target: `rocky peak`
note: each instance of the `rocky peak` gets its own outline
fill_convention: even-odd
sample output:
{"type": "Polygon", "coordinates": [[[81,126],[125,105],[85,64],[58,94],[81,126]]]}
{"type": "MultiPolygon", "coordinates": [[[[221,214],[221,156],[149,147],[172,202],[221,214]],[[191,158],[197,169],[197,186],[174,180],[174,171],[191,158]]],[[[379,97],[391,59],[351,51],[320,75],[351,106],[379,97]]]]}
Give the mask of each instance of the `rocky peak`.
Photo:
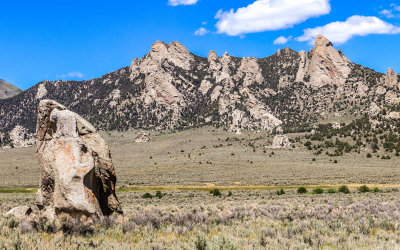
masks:
{"type": "Polygon", "coordinates": [[[208,57],[208,61],[210,62],[212,61],[216,61],[218,58],[218,56],[215,51],[211,50],[209,53],[208,57]]]}
{"type": "Polygon", "coordinates": [[[278,49],[277,54],[278,56],[285,55],[289,54],[292,50],[288,47],[286,47],[282,49],[278,49]]]}
{"type": "Polygon", "coordinates": [[[351,71],[351,63],[347,57],[342,53],[335,49],[330,41],[322,35],[318,35],[313,49],[309,53],[311,54],[311,58],[306,76],[308,75],[311,86],[316,87],[320,87],[331,84],[336,85],[343,85],[346,81],[347,77],[351,71]]]}
{"type": "Polygon", "coordinates": [[[389,68],[387,73],[384,78],[385,78],[385,85],[390,88],[393,88],[395,85],[396,87],[398,82],[397,75],[392,68],[389,68]]]}
{"type": "Polygon", "coordinates": [[[167,44],[161,41],[156,41],[152,46],[148,55],[152,57],[155,60],[160,61],[168,54],[168,50],[167,46],[168,46],[167,44]]]}
{"type": "Polygon", "coordinates": [[[193,55],[189,52],[185,46],[178,42],[172,42],[169,44],[159,41],[153,44],[150,51],[148,55],[151,59],[158,63],[160,63],[164,60],[174,64],[174,65],[186,70],[191,70],[191,64],[194,63],[194,59],[193,55]]]}
{"type": "Polygon", "coordinates": [[[316,39],[315,43],[314,48],[325,47],[333,47],[333,44],[325,37],[321,35],[318,35],[316,38],[316,39]]]}

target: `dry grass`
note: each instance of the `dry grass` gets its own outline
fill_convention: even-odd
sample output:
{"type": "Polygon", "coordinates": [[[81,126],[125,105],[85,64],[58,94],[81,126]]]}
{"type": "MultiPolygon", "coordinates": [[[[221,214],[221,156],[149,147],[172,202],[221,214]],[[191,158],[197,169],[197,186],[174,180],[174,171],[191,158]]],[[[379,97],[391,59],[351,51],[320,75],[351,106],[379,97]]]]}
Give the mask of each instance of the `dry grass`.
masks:
{"type": "MultiPolygon", "coordinates": [[[[173,133],[166,133],[154,132],[150,143],[134,144],[135,132],[108,132],[103,134],[110,146],[118,178],[118,186],[204,186],[208,185],[227,186],[284,186],[342,184],[364,183],[369,184],[397,184],[400,177],[399,158],[393,156],[391,160],[382,160],[378,158],[366,158],[367,152],[353,153],[338,157],[331,157],[324,155],[316,156],[302,146],[305,140],[295,144],[296,148],[292,150],[265,150],[263,146],[271,144],[272,137],[262,133],[255,133],[247,131],[242,135],[238,136],[220,129],[208,128],[202,128],[173,133]],[[335,158],[339,163],[334,163],[335,158]],[[316,161],[311,160],[316,157],[316,161]]],[[[39,178],[39,169],[36,161],[34,148],[22,149],[0,150],[0,169],[1,187],[37,187],[39,178]]],[[[290,135],[292,138],[299,135],[290,135]]]]}
{"type": "MultiPolygon", "coordinates": [[[[283,249],[292,248],[298,249],[339,248],[347,249],[370,248],[394,249],[400,247],[400,203],[398,199],[400,193],[396,190],[388,189],[378,193],[360,193],[354,190],[352,194],[298,194],[293,190],[288,190],[284,196],[277,196],[273,191],[261,190],[233,191],[232,197],[227,195],[227,191],[223,192],[222,197],[215,197],[205,191],[167,191],[162,199],[141,199],[143,192],[124,192],[119,195],[125,211],[125,217],[114,217],[91,224],[77,223],[72,220],[64,221],[63,232],[52,233],[54,223],[45,223],[36,229],[28,224],[19,223],[12,219],[0,219],[0,248],[30,249],[39,247],[47,249],[71,248],[164,249],[283,249]]],[[[10,207],[16,204],[32,204],[34,194],[0,194],[0,212],[4,212],[10,207]]]]}
{"type": "MultiPolygon", "coordinates": [[[[248,132],[240,136],[212,128],[200,128],[175,133],[153,132],[151,143],[134,144],[135,132],[108,132],[103,134],[110,146],[118,178],[118,195],[125,213],[124,217],[113,217],[89,224],[67,219],[63,227],[50,222],[42,222],[37,225],[0,218],[0,249],[30,249],[34,248],[53,249],[99,248],[106,249],[278,249],[350,249],[367,248],[394,249],[400,246],[399,158],[393,156],[391,160],[365,157],[367,152],[346,154],[340,157],[317,156],[303,147],[304,139],[292,150],[265,150],[263,146],[271,144],[272,136],[248,132]],[[327,193],[327,188],[336,188],[343,184],[349,184],[352,194],[327,193]],[[378,186],[383,192],[360,193],[356,188],[366,183],[371,188],[378,186]],[[147,199],[141,197],[148,191],[154,196],[158,189],[165,195],[160,199],[156,198],[147,199]],[[307,194],[298,194],[296,190],[300,185],[309,189],[307,194]],[[323,195],[312,194],[313,189],[318,187],[325,188],[323,195]],[[217,188],[222,192],[222,196],[214,196],[208,191],[217,188]],[[285,189],[285,195],[276,195],[276,189],[285,189]]],[[[17,205],[27,204],[34,207],[35,193],[39,178],[39,169],[36,161],[34,148],[0,150],[0,214],[17,205]]]]}

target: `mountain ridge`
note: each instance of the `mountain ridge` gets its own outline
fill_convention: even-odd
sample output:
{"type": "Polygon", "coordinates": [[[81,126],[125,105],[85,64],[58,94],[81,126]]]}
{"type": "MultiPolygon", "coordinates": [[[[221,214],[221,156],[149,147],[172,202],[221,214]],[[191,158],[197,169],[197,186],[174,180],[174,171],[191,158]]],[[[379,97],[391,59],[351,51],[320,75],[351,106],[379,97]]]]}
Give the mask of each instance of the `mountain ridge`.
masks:
{"type": "Polygon", "coordinates": [[[14,96],[22,92],[22,90],[17,87],[16,86],[11,84],[2,79],[0,79],[0,100],[2,99],[6,99],[14,96]]]}
{"type": "Polygon", "coordinates": [[[243,129],[265,130],[271,132],[284,130],[303,129],[323,117],[333,114],[339,116],[347,115],[360,116],[368,113],[373,103],[382,110],[387,106],[397,106],[400,102],[399,76],[390,69],[386,75],[351,62],[340,50],[336,50],[327,38],[318,35],[314,48],[307,52],[297,52],[285,47],[269,57],[260,58],[248,57],[242,58],[230,56],[227,52],[220,57],[212,50],[207,57],[201,57],[192,53],[184,46],[178,42],[166,43],[158,41],[152,45],[150,52],[141,58],[134,59],[130,65],[97,78],[83,81],[42,81],[19,95],[0,102],[0,115],[4,117],[0,122],[0,131],[4,143],[9,138],[8,134],[19,125],[27,136],[34,131],[36,121],[34,117],[38,103],[43,99],[53,99],[82,116],[101,130],[152,129],[178,129],[203,125],[222,126],[232,131],[243,129]]]}

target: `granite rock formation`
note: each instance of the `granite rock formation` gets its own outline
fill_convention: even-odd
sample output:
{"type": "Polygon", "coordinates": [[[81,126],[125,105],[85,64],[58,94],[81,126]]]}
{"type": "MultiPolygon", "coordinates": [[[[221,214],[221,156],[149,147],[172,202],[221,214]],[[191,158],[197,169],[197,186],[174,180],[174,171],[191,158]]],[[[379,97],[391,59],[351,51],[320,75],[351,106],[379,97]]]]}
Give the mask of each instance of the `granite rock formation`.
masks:
{"type": "Polygon", "coordinates": [[[109,148],[91,124],[75,113],[70,111],[65,107],[52,100],[43,100],[39,103],[37,125],[37,138],[36,145],[41,174],[40,187],[36,199],[37,205],[46,217],[53,218],[62,213],[70,214],[72,216],[91,215],[98,216],[109,215],[114,212],[123,212],[115,194],[116,175],[114,169],[109,148]]]}

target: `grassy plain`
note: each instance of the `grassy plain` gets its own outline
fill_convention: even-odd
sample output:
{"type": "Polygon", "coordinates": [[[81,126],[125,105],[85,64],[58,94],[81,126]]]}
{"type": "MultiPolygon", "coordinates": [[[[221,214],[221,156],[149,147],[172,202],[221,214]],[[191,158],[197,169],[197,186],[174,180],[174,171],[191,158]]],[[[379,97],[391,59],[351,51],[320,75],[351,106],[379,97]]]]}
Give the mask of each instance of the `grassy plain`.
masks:
{"type": "MultiPolygon", "coordinates": [[[[387,161],[377,157],[366,158],[367,151],[355,152],[336,157],[314,154],[303,145],[305,141],[302,134],[290,134],[289,138],[302,137],[301,141],[293,144],[295,148],[288,150],[274,150],[264,148],[271,144],[273,136],[247,131],[240,135],[213,128],[201,128],[177,132],[151,132],[151,143],[134,143],[136,132],[101,132],[111,149],[118,180],[118,195],[124,210],[124,216],[116,216],[91,223],[72,223],[59,227],[57,233],[51,221],[39,226],[0,217],[0,248],[29,249],[88,249],[92,248],[117,249],[332,249],[391,249],[400,247],[400,167],[400,158],[393,155],[387,161]],[[351,194],[328,193],[328,189],[335,189],[344,184],[350,186],[351,194]],[[362,193],[356,189],[364,183],[371,187],[379,187],[379,192],[362,193]],[[162,198],[146,199],[142,197],[147,191],[153,195],[159,190],[164,194],[162,198]],[[222,192],[222,196],[214,196],[208,191],[217,188],[222,192]],[[303,194],[296,193],[299,186],[305,186],[309,192],[303,194]],[[312,194],[315,187],[324,188],[324,194],[312,194]],[[279,189],[284,189],[285,194],[277,195],[279,189]]],[[[35,148],[0,150],[0,214],[15,206],[25,204],[34,207],[35,191],[38,185],[39,169],[35,156],[35,148]]]]}
{"type": "MultiPolygon", "coordinates": [[[[199,128],[174,133],[166,132],[153,132],[149,143],[134,143],[136,132],[106,132],[102,133],[110,147],[118,178],[117,185],[121,187],[164,186],[164,187],[179,186],[279,186],[356,184],[398,184],[400,177],[399,157],[394,156],[389,160],[383,160],[377,157],[366,158],[367,151],[363,152],[346,154],[339,157],[331,157],[324,154],[315,155],[304,147],[305,138],[295,144],[295,148],[291,150],[279,150],[267,149],[263,147],[271,144],[273,137],[265,134],[246,131],[240,135],[213,128],[199,128]]],[[[38,187],[39,169],[35,154],[35,147],[31,148],[0,150],[0,187],[38,187]]],[[[300,137],[300,134],[290,134],[290,138],[300,137]]]]}

